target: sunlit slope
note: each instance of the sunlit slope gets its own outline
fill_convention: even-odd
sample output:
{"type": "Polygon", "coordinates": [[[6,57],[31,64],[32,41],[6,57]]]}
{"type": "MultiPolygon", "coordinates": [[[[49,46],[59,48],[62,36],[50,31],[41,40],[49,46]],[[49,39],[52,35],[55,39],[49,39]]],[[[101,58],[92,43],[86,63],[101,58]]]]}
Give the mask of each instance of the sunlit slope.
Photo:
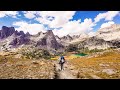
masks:
{"type": "Polygon", "coordinates": [[[50,61],[42,60],[32,60],[26,59],[14,58],[10,57],[0,56],[0,79],[50,79],[54,78],[54,63],[53,65],[50,61]]]}
{"type": "Polygon", "coordinates": [[[78,76],[80,78],[94,78],[94,76],[95,76],[99,78],[103,78],[107,79],[112,78],[120,78],[120,52],[119,52],[115,50],[113,51],[105,52],[101,54],[97,55],[96,54],[92,56],[88,56],[75,59],[71,59],[70,62],[74,64],[79,71],[78,76]]]}

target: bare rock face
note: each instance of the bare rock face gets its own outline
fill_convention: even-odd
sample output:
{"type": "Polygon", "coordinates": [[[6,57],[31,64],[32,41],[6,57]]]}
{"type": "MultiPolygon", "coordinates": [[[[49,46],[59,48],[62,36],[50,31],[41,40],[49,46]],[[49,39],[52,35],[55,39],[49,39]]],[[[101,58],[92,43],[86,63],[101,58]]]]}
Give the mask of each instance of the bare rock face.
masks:
{"type": "Polygon", "coordinates": [[[16,46],[18,46],[24,44],[28,44],[30,40],[28,40],[30,39],[26,37],[28,36],[26,33],[25,35],[23,31],[17,32],[19,31],[15,31],[11,36],[12,36],[11,41],[9,45],[16,46]]]}
{"type": "Polygon", "coordinates": [[[96,38],[98,37],[93,36],[93,37],[87,39],[79,44],[79,48],[84,48],[82,47],[86,48],[86,46],[89,50],[96,49],[94,48],[99,49],[106,49],[110,47],[113,47],[112,43],[109,42],[102,39],[96,38]]]}
{"type": "Polygon", "coordinates": [[[77,42],[83,41],[87,38],[90,38],[87,36],[89,35],[85,33],[81,33],[77,35],[69,35],[69,34],[66,36],[61,37],[60,40],[63,44],[64,46],[68,46],[69,44],[73,44],[77,42]]]}
{"type": "Polygon", "coordinates": [[[4,41],[5,47],[9,47],[13,48],[11,47],[15,48],[16,46],[16,48],[20,46],[21,45],[29,45],[27,44],[31,45],[30,44],[34,45],[43,49],[43,48],[46,49],[44,48],[48,49],[46,50],[55,49],[55,50],[63,48],[63,45],[58,42],[57,41],[52,31],[53,30],[48,30],[46,33],[40,32],[36,35],[31,35],[28,33],[25,34],[23,31],[18,31],[13,28],[15,27],[9,27],[3,26],[1,31],[0,29],[0,40],[1,38],[0,44],[2,45],[4,41]]]}
{"type": "Polygon", "coordinates": [[[43,47],[41,46],[43,46],[47,48],[48,50],[53,49],[57,49],[55,50],[62,48],[63,48],[62,44],[58,43],[52,31],[53,30],[49,30],[45,33],[47,34],[41,39],[37,42],[37,46],[43,47]]]}
{"type": "Polygon", "coordinates": [[[28,44],[29,40],[29,37],[28,39],[26,33],[25,35],[23,31],[18,32],[18,31],[13,28],[15,27],[8,27],[4,26],[3,26],[1,31],[0,29],[0,36],[1,42],[0,43],[3,44],[7,45],[6,46],[6,48],[10,46],[11,47],[17,47],[23,44],[28,44]],[[3,42],[4,42],[5,43],[3,43],[3,42]]]}
{"type": "Polygon", "coordinates": [[[115,24],[111,25],[111,26],[100,29],[98,31],[96,34],[96,37],[99,38],[104,39],[102,40],[108,41],[112,43],[113,47],[120,48],[120,25],[118,24],[115,24]]]}
{"type": "Polygon", "coordinates": [[[73,39],[76,39],[80,37],[80,35],[73,35],[73,39]]]}
{"type": "Polygon", "coordinates": [[[86,47],[87,45],[89,49],[96,49],[94,48],[101,49],[106,49],[112,46],[112,44],[102,39],[101,39],[94,37],[89,38],[91,39],[86,40],[86,47]]]}
{"type": "Polygon", "coordinates": [[[27,31],[26,36],[30,36],[30,33],[28,32],[27,31]]]}
{"type": "Polygon", "coordinates": [[[59,47],[59,45],[55,38],[54,34],[53,34],[52,30],[50,30],[46,33],[46,37],[45,35],[46,39],[47,47],[48,49],[53,48],[58,49],[59,47]]]}
{"type": "Polygon", "coordinates": [[[115,48],[120,48],[120,40],[114,40],[110,41],[113,45],[115,48]]]}
{"type": "Polygon", "coordinates": [[[21,31],[17,33],[20,34],[18,35],[25,36],[24,32],[22,31],[21,31]]]}
{"type": "Polygon", "coordinates": [[[17,37],[12,40],[9,45],[16,46],[24,44],[27,44],[29,41],[29,39],[25,37],[24,38],[24,34],[23,36],[21,35],[17,37]]]}
{"type": "Polygon", "coordinates": [[[42,47],[42,46],[46,46],[47,45],[46,40],[46,38],[44,38],[40,39],[37,43],[37,46],[42,47]]]}
{"type": "Polygon", "coordinates": [[[57,41],[61,41],[61,38],[56,35],[55,36],[55,37],[57,41]]]}
{"type": "Polygon", "coordinates": [[[16,36],[21,36],[19,35],[25,36],[24,32],[22,31],[18,32],[17,30],[15,31],[14,27],[8,27],[4,26],[3,26],[1,31],[0,29],[0,39],[4,39],[14,34],[16,36]]]}
{"type": "Polygon", "coordinates": [[[72,41],[74,39],[69,35],[65,36],[64,36],[60,39],[63,41],[72,41]]]}
{"type": "Polygon", "coordinates": [[[109,27],[103,28],[98,30],[97,35],[96,33],[96,37],[103,39],[107,41],[118,40],[120,40],[120,25],[118,24],[114,24],[109,27]]]}
{"type": "Polygon", "coordinates": [[[115,48],[120,48],[120,25],[118,24],[114,24],[109,27],[106,27],[98,30],[96,33],[96,35],[92,37],[90,37],[79,44],[80,49],[81,48],[88,47],[88,49],[96,49],[94,48],[100,49],[115,48]]]}
{"type": "Polygon", "coordinates": [[[3,26],[1,31],[0,29],[0,39],[3,39],[8,37],[12,35],[15,31],[14,27],[8,27],[4,26],[3,26]]]}

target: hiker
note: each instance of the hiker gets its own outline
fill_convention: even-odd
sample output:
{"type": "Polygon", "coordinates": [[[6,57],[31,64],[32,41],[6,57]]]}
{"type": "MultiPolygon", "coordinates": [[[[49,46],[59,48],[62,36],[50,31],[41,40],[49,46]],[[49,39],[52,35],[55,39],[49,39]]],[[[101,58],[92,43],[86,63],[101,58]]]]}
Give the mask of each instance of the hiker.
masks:
{"type": "Polygon", "coordinates": [[[65,63],[65,59],[64,56],[60,56],[59,61],[59,63],[61,67],[61,72],[63,69],[63,64],[65,63]]]}

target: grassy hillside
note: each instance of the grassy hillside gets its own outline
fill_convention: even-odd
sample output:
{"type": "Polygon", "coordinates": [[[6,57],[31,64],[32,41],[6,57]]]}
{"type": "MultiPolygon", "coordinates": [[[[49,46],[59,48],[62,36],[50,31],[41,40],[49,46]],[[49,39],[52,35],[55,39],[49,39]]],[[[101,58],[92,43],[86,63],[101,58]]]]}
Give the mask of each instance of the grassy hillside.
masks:
{"type": "Polygon", "coordinates": [[[78,76],[80,78],[101,78],[106,79],[113,78],[115,79],[120,78],[120,52],[119,52],[115,50],[113,51],[106,52],[96,55],[96,54],[92,56],[88,56],[75,59],[68,60],[76,67],[76,69],[80,70],[79,71],[78,76]]]}
{"type": "MultiPolygon", "coordinates": [[[[57,62],[57,61],[59,57],[58,55],[54,56],[53,56],[49,59],[44,59],[43,56],[46,56],[46,53],[41,52],[41,50],[35,51],[37,50],[33,51],[31,50],[29,54],[25,49],[26,52],[25,55],[23,55],[17,52],[0,52],[0,79],[23,79],[21,78],[30,79],[48,79],[55,78],[55,73],[56,73],[53,61],[57,62]],[[27,55],[27,56],[31,57],[32,56],[32,58],[28,58],[24,57],[27,55]],[[35,57],[38,55],[40,55],[39,59],[35,57]],[[31,53],[32,51],[32,54],[31,53]]],[[[107,51],[94,52],[87,54],[89,55],[83,56],[79,56],[75,54],[72,52],[68,52],[64,54],[66,61],[72,66],[68,66],[67,68],[72,69],[73,72],[77,73],[77,77],[81,79],[81,78],[86,79],[116,79],[120,78],[120,51],[116,50],[105,50],[107,51]]]]}
{"type": "Polygon", "coordinates": [[[54,76],[54,64],[53,66],[52,62],[44,60],[34,60],[26,59],[14,58],[10,57],[0,56],[0,79],[25,79],[23,78],[28,79],[49,79],[54,78],[55,74],[54,76]]]}

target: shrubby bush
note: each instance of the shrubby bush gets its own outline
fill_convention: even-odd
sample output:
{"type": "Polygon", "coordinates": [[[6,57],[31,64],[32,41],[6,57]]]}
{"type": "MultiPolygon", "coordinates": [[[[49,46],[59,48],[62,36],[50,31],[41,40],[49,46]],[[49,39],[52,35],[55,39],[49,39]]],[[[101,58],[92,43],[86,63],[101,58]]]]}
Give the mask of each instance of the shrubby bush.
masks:
{"type": "Polygon", "coordinates": [[[22,50],[22,55],[29,59],[40,59],[41,58],[48,59],[52,56],[50,54],[47,50],[35,49],[31,49],[33,50],[26,49],[28,50],[22,50]]]}
{"type": "Polygon", "coordinates": [[[95,48],[95,49],[88,51],[91,53],[104,51],[103,49],[99,49],[95,48]]]}
{"type": "Polygon", "coordinates": [[[51,57],[50,53],[46,50],[42,50],[41,54],[42,58],[46,59],[50,59],[51,57]]]}
{"type": "Polygon", "coordinates": [[[78,51],[78,47],[76,45],[70,44],[66,49],[65,51],[69,52],[78,51]]]}

